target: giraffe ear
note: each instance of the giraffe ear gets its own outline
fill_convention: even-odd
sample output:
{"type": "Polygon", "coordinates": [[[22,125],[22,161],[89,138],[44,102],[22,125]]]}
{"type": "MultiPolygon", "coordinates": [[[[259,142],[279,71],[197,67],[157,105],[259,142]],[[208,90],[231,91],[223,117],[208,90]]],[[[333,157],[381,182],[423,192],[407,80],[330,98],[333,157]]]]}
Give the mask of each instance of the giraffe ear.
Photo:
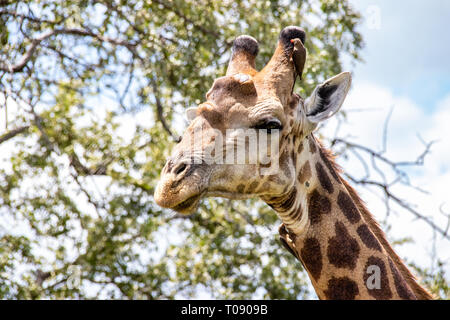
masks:
{"type": "Polygon", "coordinates": [[[339,111],[350,88],[351,82],[351,74],[348,72],[344,72],[329,79],[317,87],[309,98],[306,99],[305,104],[307,112],[307,117],[310,122],[314,124],[329,118],[339,111]]]}
{"type": "Polygon", "coordinates": [[[197,107],[188,107],[190,108],[186,109],[186,117],[189,122],[191,122],[197,115],[197,107]]]}

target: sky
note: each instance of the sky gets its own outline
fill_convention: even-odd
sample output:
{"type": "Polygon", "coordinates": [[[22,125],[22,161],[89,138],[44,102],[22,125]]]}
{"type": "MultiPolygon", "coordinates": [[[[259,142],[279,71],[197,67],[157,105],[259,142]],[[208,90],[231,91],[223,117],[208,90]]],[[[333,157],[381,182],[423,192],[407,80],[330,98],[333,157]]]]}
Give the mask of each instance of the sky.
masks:
{"type": "MultiPolygon", "coordinates": [[[[384,122],[392,109],[392,115],[389,122],[386,156],[399,161],[413,161],[423,150],[422,140],[429,142],[436,140],[423,166],[409,171],[412,183],[429,192],[425,193],[399,187],[394,189],[402,198],[412,203],[418,211],[432,218],[444,230],[448,221],[441,215],[440,210],[450,214],[450,193],[448,185],[450,181],[450,142],[448,138],[450,119],[450,43],[447,33],[450,28],[450,1],[442,0],[423,1],[349,0],[363,16],[364,21],[359,29],[365,42],[365,47],[360,54],[365,62],[355,64],[344,62],[344,69],[352,72],[353,76],[352,88],[342,108],[348,112],[348,122],[341,128],[339,136],[381,151],[384,122]]],[[[449,264],[446,269],[447,276],[450,275],[450,242],[437,235],[435,249],[432,245],[433,234],[431,230],[424,222],[415,220],[411,214],[394,206],[395,213],[389,219],[388,239],[396,239],[406,237],[412,238],[415,242],[396,247],[401,256],[409,261],[414,261],[424,267],[430,267],[430,255],[435,255],[449,264]]],[[[358,189],[369,208],[379,221],[385,218],[385,206],[378,196],[364,190],[358,189]]],[[[337,159],[346,171],[363,173],[355,159],[337,159]]],[[[330,119],[324,130],[330,134],[336,131],[337,119],[330,119]]]]}
{"type": "Polygon", "coordinates": [[[354,71],[356,81],[367,82],[390,88],[394,94],[407,96],[425,108],[433,109],[437,106],[437,102],[449,94],[450,86],[450,43],[447,32],[450,26],[450,1],[444,0],[423,1],[419,0],[399,0],[395,1],[383,0],[349,0],[359,12],[361,12],[365,20],[360,30],[363,34],[366,46],[362,53],[365,63],[358,64],[354,71]]]}

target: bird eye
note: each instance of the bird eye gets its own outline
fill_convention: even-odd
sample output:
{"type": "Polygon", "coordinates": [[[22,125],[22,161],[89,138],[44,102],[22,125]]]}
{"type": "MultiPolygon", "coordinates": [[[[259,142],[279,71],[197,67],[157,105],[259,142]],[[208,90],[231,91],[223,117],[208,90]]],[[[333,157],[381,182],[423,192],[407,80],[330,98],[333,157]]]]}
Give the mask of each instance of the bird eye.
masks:
{"type": "Polygon", "coordinates": [[[272,130],[282,130],[282,125],[280,121],[276,119],[269,119],[271,120],[266,120],[260,123],[253,127],[255,129],[262,129],[267,130],[267,133],[270,134],[272,130]]]}

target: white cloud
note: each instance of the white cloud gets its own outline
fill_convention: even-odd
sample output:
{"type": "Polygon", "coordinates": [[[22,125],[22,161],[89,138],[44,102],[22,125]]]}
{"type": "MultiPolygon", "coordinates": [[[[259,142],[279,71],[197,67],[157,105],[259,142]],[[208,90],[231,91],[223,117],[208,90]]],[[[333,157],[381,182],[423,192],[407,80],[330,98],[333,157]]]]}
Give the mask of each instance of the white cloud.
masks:
{"type": "MultiPolygon", "coordinates": [[[[359,28],[366,45],[361,54],[365,63],[358,63],[354,69],[356,81],[364,80],[374,82],[393,89],[397,93],[409,96],[423,104],[429,103],[433,104],[447,93],[450,85],[448,74],[450,67],[450,41],[443,41],[445,32],[448,28],[448,22],[450,18],[450,1],[442,0],[424,1],[420,0],[402,1],[378,0],[350,0],[353,6],[362,14],[364,23],[359,28]],[[370,22],[373,18],[373,7],[377,8],[380,16],[379,28],[371,28],[370,22]]],[[[422,105],[427,108],[431,106],[422,105]]]]}

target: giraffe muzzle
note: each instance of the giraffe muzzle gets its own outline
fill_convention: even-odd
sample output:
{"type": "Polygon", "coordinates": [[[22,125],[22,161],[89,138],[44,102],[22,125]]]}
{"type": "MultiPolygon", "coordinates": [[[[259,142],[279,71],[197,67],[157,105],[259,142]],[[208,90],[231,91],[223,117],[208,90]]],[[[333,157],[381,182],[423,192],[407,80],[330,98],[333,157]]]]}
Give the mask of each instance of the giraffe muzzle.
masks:
{"type": "Polygon", "coordinates": [[[159,182],[156,188],[154,195],[155,202],[160,206],[164,208],[168,208],[176,211],[182,214],[188,214],[193,212],[198,206],[203,194],[204,177],[204,173],[199,164],[191,163],[189,161],[181,160],[174,163],[174,160],[169,160],[164,168],[159,182]]]}

